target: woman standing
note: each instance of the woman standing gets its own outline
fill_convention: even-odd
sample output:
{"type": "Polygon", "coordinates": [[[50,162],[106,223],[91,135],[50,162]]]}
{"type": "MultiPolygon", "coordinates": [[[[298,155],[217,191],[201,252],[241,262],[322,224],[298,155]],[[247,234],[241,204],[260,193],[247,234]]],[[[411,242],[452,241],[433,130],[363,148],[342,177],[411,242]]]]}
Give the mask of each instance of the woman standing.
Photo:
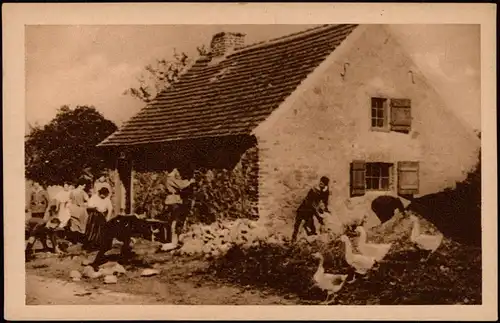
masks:
{"type": "Polygon", "coordinates": [[[76,187],[70,194],[69,201],[70,199],[69,208],[71,217],[70,222],[70,230],[75,236],[75,238],[81,241],[84,236],[87,223],[87,217],[86,204],[89,198],[89,197],[85,190],[87,186],[87,181],[81,178],[77,183],[76,187]]]}
{"type": "Polygon", "coordinates": [[[84,245],[84,249],[90,250],[100,248],[107,223],[112,219],[112,213],[113,209],[111,201],[109,197],[110,193],[107,187],[101,187],[90,199],[87,206],[88,216],[88,220],[86,228],[86,236],[84,245]]]}
{"type": "Polygon", "coordinates": [[[172,172],[168,174],[166,183],[167,193],[168,194],[164,202],[168,216],[168,226],[166,237],[166,242],[171,242],[173,239],[172,234],[178,235],[187,215],[188,209],[186,191],[195,182],[194,178],[187,180],[182,179],[181,175],[177,169],[175,168],[172,172]],[[172,232],[170,227],[173,221],[176,221],[176,225],[175,232],[172,232]]]}
{"type": "Polygon", "coordinates": [[[49,202],[49,198],[47,192],[38,182],[33,182],[33,189],[31,193],[30,203],[30,207],[31,217],[36,218],[44,218],[46,212],[48,207],[49,202]]]}
{"type": "Polygon", "coordinates": [[[71,188],[68,182],[65,181],[63,184],[63,189],[54,197],[54,201],[56,209],[57,216],[61,223],[59,228],[64,228],[68,223],[70,219],[70,213],[69,208],[71,188]]]}
{"type": "Polygon", "coordinates": [[[101,172],[98,176],[99,176],[95,183],[94,182],[93,192],[97,195],[100,189],[104,187],[108,189],[109,193],[109,196],[107,197],[111,197],[112,190],[110,185],[107,179],[106,174],[105,172],[101,172]]]}

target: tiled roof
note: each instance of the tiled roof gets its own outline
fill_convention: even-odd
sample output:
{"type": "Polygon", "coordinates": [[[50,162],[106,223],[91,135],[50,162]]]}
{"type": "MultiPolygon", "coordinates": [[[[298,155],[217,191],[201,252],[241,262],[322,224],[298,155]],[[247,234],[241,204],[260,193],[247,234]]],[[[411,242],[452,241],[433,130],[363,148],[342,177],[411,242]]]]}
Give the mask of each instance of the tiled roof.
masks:
{"type": "Polygon", "coordinates": [[[156,99],[127,122],[117,131],[104,140],[99,146],[121,146],[163,142],[197,138],[249,134],[258,124],[266,119],[329,54],[355,29],[357,25],[327,25],[277,39],[245,47],[228,56],[216,64],[208,57],[199,58],[188,71],[177,82],[158,95],[156,99]]]}

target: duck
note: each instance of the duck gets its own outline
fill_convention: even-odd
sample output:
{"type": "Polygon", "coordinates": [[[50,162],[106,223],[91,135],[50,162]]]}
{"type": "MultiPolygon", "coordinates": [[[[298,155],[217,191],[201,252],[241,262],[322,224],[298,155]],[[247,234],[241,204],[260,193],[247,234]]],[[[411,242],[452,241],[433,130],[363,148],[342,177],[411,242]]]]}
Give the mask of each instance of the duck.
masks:
{"type": "Polygon", "coordinates": [[[346,281],[348,274],[336,274],[326,273],[323,266],[324,258],[322,254],[317,252],[312,255],[315,259],[319,259],[319,264],[317,270],[314,275],[313,278],[316,286],[323,290],[327,292],[327,296],[325,300],[322,304],[331,304],[335,300],[336,294],[342,288],[346,281]],[[330,301],[330,299],[333,294],[333,297],[330,301]]]}
{"type": "Polygon", "coordinates": [[[172,222],[171,229],[172,242],[166,243],[161,246],[161,251],[170,251],[176,249],[179,245],[178,241],[178,237],[175,231],[177,222],[175,220],[172,222]]]}
{"type": "Polygon", "coordinates": [[[410,219],[413,225],[410,237],[410,241],[419,249],[429,251],[429,253],[426,259],[422,259],[422,261],[428,260],[431,255],[438,249],[441,244],[443,240],[443,235],[441,234],[434,235],[424,234],[421,233],[419,219],[414,215],[410,215],[410,219]]]}
{"type": "MultiPolygon", "coordinates": [[[[353,268],[355,273],[362,275],[366,275],[375,264],[376,262],[374,257],[360,254],[354,254],[352,248],[352,244],[348,237],[345,234],[340,237],[340,240],[344,243],[345,247],[345,259],[348,264],[353,268]]],[[[355,274],[351,282],[352,283],[355,279],[355,274]]]]}
{"type": "Polygon", "coordinates": [[[383,244],[367,243],[367,234],[363,226],[359,226],[356,228],[356,232],[359,233],[358,249],[362,255],[374,257],[376,262],[380,262],[388,253],[392,246],[392,244],[383,244]]]}

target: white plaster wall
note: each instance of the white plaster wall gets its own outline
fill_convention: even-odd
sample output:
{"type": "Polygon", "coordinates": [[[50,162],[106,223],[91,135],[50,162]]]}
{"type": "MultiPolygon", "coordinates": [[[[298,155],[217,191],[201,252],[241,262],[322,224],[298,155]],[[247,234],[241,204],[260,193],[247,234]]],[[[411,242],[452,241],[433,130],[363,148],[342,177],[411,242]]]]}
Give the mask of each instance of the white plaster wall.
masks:
{"type": "MultiPolygon", "coordinates": [[[[447,109],[437,93],[430,87],[391,34],[383,26],[371,25],[359,38],[346,40],[345,54],[338,58],[320,77],[316,78],[300,97],[291,106],[281,107],[280,116],[273,126],[257,133],[260,152],[259,212],[262,219],[280,231],[290,230],[296,208],[306,194],[308,189],[317,182],[323,174],[331,178],[331,202],[333,212],[346,217],[354,216],[353,211],[346,206],[354,202],[349,197],[349,167],[352,160],[393,162],[411,160],[420,161],[420,195],[436,192],[464,179],[467,173],[475,164],[480,143],[471,130],[467,129],[454,114],[447,109]],[[370,129],[371,100],[373,96],[408,98],[412,100],[412,131],[408,134],[392,132],[375,132],[370,129]],[[344,80],[339,75],[348,61],[344,80]],[[410,78],[409,69],[414,72],[414,84],[410,78]]],[[[364,209],[369,212],[370,195],[357,199],[366,201],[364,209]]]]}

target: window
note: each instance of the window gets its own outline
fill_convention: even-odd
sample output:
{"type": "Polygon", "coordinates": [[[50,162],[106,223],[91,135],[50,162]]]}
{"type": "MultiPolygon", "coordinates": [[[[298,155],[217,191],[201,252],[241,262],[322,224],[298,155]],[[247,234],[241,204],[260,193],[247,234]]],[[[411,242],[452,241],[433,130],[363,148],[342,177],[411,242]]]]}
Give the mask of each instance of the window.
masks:
{"type": "Polygon", "coordinates": [[[372,98],[371,105],[371,124],[372,128],[386,128],[388,123],[387,99],[383,98],[372,98]]]}
{"type": "Polygon", "coordinates": [[[366,190],[390,190],[390,177],[392,166],[392,164],[386,163],[366,163],[366,173],[365,178],[366,186],[366,190]]]}
{"type": "Polygon", "coordinates": [[[350,172],[350,181],[351,197],[364,195],[368,191],[389,191],[396,190],[400,196],[419,194],[419,161],[401,161],[397,163],[397,186],[395,181],[396,177],[395,165],[391,163],[377,162],[371,162],[367,163],[362,160],[356,160],[351,163],[350,172]]]}
{"type": "Polygon", "coordinates": [[[371,128],[375,130],[380,130],[393,131],[405,133],[409,133],[411,129],[412,118],[411,111],[411,100],[407,99],[385,98],[373,97],[371,100],[371,128]]]}

